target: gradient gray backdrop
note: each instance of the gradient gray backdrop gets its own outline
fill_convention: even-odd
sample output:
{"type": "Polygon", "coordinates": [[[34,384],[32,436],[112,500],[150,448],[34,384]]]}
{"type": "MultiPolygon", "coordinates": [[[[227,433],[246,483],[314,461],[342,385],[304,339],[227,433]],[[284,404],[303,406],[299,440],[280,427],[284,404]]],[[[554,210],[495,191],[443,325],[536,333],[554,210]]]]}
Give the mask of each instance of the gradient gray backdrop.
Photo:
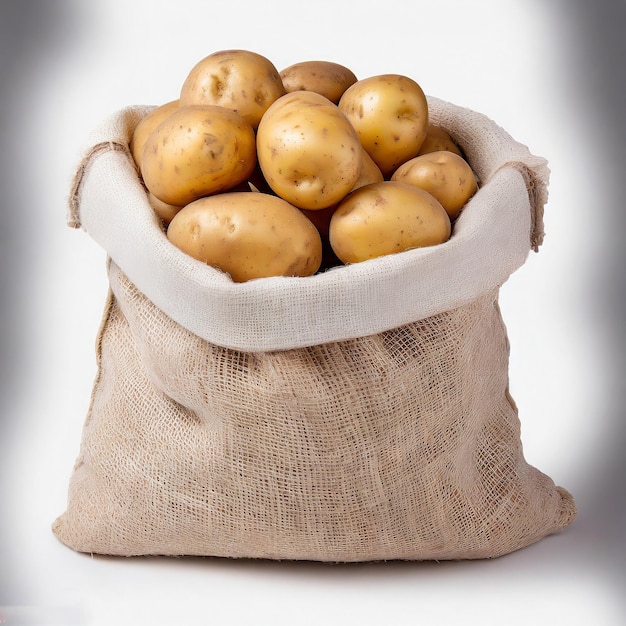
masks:
{"type": "MultiPolygon", "coordinates": [[[[624,227],[626,223],[626,88],[625,1],[547,0],[562,17],[561,31],[554,45],[568,44],[568,71],[565,80],[580,118],[588,121],[598,142],[588,154],[590,162],[601,164],[603,195],[596,205],[572,209],[573,215],[589,217],[589,223],[602,229],[602,248],[590,272],[587,284],[594,324],[590,331],[604,354],[604,370],[598,378],[609,401],[601,410],[612,413],[602,422],[612,424],[612,432],[602,435],[603,446],[596,452],[606,458],[598,464],[602,472],[587,482],[586,501],[595,503],[582,537],[590,542],[590,549],[605,551],[607,567],[613,569],[616,585],[626,589],[624,514],[625,437],[624,332],[624,227]]],[[[48,160],[56,157],[50,149],[42,155],[39,145],[23,142],[27,111],[46,104],[36,82],[57,62],[68,64],[67,55],[87,44],[84,40],[88,7],[81,16],[80,2],[20,0],[0,0],[0,197],[2,222],[0,226],[0,292],[1,298],[0,355],[0,393],[2,412],[0,430],[0,588],[16,570],[10,547],[12,530],[17,523],[3,507],[4,495],[14,477],[6,458],[26,443],[17,439],[12,421],[17,408],[31,395],[39,393],[29,374],[40,367],[32,328],[37,320],[45,319],[46,310],[31,310],[37,299],[33,291],[42,287],[36,272],[46,262],[37,246],[45,235],[35,227],[40,216],[48,207],[37,204],[39,185],[48,160]]],[[[0,605],[13,602],[0,591],[0,605]]],[[[85,105],[97,94],[85,94],[85,105]]],[[[59,198],[51,198],[50,204],[59,206],[59,198]]]]}

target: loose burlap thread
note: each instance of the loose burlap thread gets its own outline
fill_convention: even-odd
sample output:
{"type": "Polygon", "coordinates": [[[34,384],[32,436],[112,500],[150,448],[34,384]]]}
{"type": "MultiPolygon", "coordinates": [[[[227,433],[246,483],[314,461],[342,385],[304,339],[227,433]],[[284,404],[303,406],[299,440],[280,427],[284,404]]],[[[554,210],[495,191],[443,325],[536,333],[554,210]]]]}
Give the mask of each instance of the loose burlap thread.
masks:
{"type": "MultiPolygon", "coordinates": [[[[110,290],[97,343],[98,372],[69,489],[67,509],[52,526],[61,541],[77,551],[116,555],[192,555],[343,562],[378,560],[472,559],[496,557],[520,549],[569,525],[577,512],[572,496],[524,459],[518,411],[508,389],[509,344],[498,304],[499,286],[523,254],[511,254],[511,261],[490,257],[490,264],[501,264],[488,284],[477,282],[470,293],[423,308],[427,313],[398,325],[391,314],[385,328],[383,307],[372,307],[382,320],[374,332],[365,332],[358,318],[324,336],[323,319],[318,321],[318,337],[288,337],[270,349],[255,335],[257,306],[262,309],[265,288],[280,295],[293,281],[258,281],[259,303],[253,298],[255,285],[249,286],[248,307],[239,316],[250,320],[246,340],[229,345],[220,330],[211,338],[211,321],[186,324],[176,319],[177,307],[162,306],[170,292],[145,282],[149,294],[137,285],[149,271],[137,268],[132,256],[112,244],[107,265],[110,290]]],[[[513,247],[537,250],[543,235],[541,219],[547,184],[545,164],[535,157],[516,160],[523,151],[511,140],[511,154],[492,159],[478,148],[481,132],[460,136],[468,127],[461,109],[435,101],[433,108],[461,142],[487,191],[471,207],[475,215],[489,211],[489,203],[514,216],[523,211],[513,247]],[[497,187],[499,202],[489,201],[489,185],[497,187]]],[[[91,192],[101,176],[111,177],[111,164],[125,164],[118,173],[129,194],[105,207],[122,204],[121,211],[146,199],[121,140],[111,135],[108,141],[97,141],[80,167],[72,197],[72,226],[85,225],[98,241],[110,241],[100,195],[91,192]],[[100,172],[95,163],[115,158],[100,172]]],[[[373,278],[359,287],[375,298],[381,283],[403,273],[390,271],[391,262],[421,264],[416,273],[441,272],[437,259],[419,254],[370,265],[373,278]]],[[[479,227],[469,214],[454,236],[471,250],[472,232],[479,227]]],[[[214,276],[213,297],[228,297],[237,287],[224,276],[214,276]]],[[[142,109],[130,109],[115,119],[128,136],[142,109]]],[[[420,298],[420,284],[412,284],[411,293],[399,293],[395,302],[420,298]]],[[[156,229],[151,240],[178,260],[156,229]]],[[[302,299],[324,292],[326,278],[302,299]]],[[[468,111],[484,129],[491,123],[468,111]]],[[[203,269],[190,262],[187,277],[203,269]]],[[[493,237],[509,244],[507,232],[493,237]]]]}

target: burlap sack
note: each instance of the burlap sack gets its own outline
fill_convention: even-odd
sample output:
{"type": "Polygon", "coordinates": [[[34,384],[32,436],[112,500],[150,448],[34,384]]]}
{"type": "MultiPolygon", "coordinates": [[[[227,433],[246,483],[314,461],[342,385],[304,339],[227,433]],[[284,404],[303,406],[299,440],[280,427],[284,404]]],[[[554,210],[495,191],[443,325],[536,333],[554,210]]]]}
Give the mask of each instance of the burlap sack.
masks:
{"type": "Polygon", "coordinates": [[[492,121],[476,113],[430,97],[431,119],[447,128],[464,149],[482,185],[457,222],[448,243],[335,269],[314,277],[265,279],[236,285],[226,275],[194,261],[170,245],[150,207],[127,148],[132,129],[148,108],[135,106],[119,112],[95,131],[72,190],[70,224],[83,227],[107,250],[110,292],[97,344],[98,373],[69,490],[67,510],[52,526],[60,540],[77,551],[117,555],[194,555],[349,562],[388,559],[464,559],[494,557],[515,551],[567,526],[577,513],[571,495],[524,460],[517,409],[508,391],[508,339],[498,305],[499,288],[542,241],[542,212],[547,196],[548,170],[545,160],[532,155],[492,121]]]}

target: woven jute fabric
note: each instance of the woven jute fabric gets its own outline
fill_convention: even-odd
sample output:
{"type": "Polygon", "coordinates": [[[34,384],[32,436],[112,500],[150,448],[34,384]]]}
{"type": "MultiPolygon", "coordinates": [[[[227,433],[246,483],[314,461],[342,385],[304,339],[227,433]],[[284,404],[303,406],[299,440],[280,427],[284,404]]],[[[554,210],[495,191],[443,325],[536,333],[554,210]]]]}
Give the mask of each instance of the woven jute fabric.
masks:
{"type": "Polygon", "coordinates": [[[482,117],[444,103],[433,103],[434,112],[460,140],[483,185],[448,242],[433,252],[393,255],[383,261],[330,270],[328,276],[299,279],[266,279],[236,286],[227,276],[180,256],[167,241],[149,209],[143,188],[127,152],[128,134],[145,109],[124,110],[94,142],[78,171],[71,199],[70,225],[83,227],[107,249],[110,291],[97,341],[97,375],[76,464],[71,476],[66,510],[52,525],[59,540],[76,551],[115,555],[192,555],[342,562],[381,560],[471,559],[496,557],[520,549],[568,526],[577,514],[572,496],[524,459],[518,411],[508,389],[509,343],[497,300],[502,282],[542,240],[542,214],[548,174],[543,160],[531,156],[482,117]],[[488,268],[463,290],[453,279],[469,267],[475,273],[488,268]],[[483,138],[494,131],[504,149],[489,159],[494,143],[483,138]],[[513,252],[500,258],[487,247],[489,242],[513,252]],[[326,308],[333,302],[346,319],[339,323],[326,308]],[[357,285],[343,300],[340,287],[350,281],[357,285]],[[490,223],[495,211],[502,217],[496,226],[490,223]],[[314,330],[297,332],[305,322],[314,330]],[[366,322],[368,303],[374,322],[366,322]],[[224,312],[232,310],[232,329],[224,312]],[[213,298],[219,302],[197,310],[213,298]]]}
{"type": "Polygon", "coordinates": [[[455,222],[452,238],[444,245],[420,248],[334,269],[307,278],[277,277],[234,284],[230,277],[189,257],[169,243],[150,204],[127,147],[135,124],[150,108],[136,105],[114,113],[90,136],[70,194],[70,225],[84,228],[144,294],[171,318],[209,342],[246,351],[266,351],[295,348],[358,337],[381,332],[465,304],[502,283],[525,262],[531,248],[537,249],[543,238],[543,208],[546,201],[549,172],[546,160],[531,153],[485,115],[430,97],[429,114],[432,121],[444,126],[463,148],[480,182],[480,189],[455,222]]]}

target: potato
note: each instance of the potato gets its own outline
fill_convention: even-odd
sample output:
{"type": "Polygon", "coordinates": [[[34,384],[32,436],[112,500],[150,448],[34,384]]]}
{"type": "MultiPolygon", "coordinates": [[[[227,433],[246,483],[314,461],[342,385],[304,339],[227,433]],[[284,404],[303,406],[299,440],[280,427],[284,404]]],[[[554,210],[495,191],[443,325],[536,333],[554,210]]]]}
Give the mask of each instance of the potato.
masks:
{"type": "Polygon", "coordinates": [[[131,153],[136,164],[139,167],[144,146],[147,139],[154,129],[179,107],[179,100],[172,101],[158,106],[146,114],[135,127],[129,146],[131,153]]]}
{"type": "Polygon", "coordinates": [[[255,130],[264,113],[271,104],[286,92],[278,71],[271,61],[257,53],[245,50],[223,50],[211,54],[200,61],[192,68],[183,83],[180,94],[181,105],[205,104],[222,106],[237,111],[255,130]]]}
{"type": "Polygon", "coordinates": [[[194,258],[228,273],[234,282],[244,282],[252,279],[273,276],[308,276],[314,274],[321,264],[322,246],[319,234],[314,225],[298,209],[282,199],[272,195],[250,192],[228,192],[199,199],[185,206],[172,220],[167,231],[167,236],[170,242],[194,258]]]}
{"type": "Polygon", "coordinates": [[[355,263],[414,248],[435,245],[446,242],[451,234],[451,222],[445,210],[433,196],[422,190],[406,183],[385,181],[364,186],[351,193],[336,209],[330,221],[329,234],[330,244],[336,255],[344,263],[355,263]]]}
{"type": "Polygon", "coordinates": [[[426,136],[418,152],[418,156],[420,155],[442,150],[447,150],[463,157],[462,151],[449,134],[444,128],[433,124],[429,124],[427,130],[426,136]]]}
{"type": "MultiPolygon", "coordinates": [[[[323,252],[322,265],[322,269],[326,269],[341,264],[331,247],[329,241],[329,228],[331,218],[339,203],[326,208],[313,210],[301,209],[302,212],[311,220],[318,230],[322,239],[323,252]]],[[[362,148],[362,163],[360,175],[353,187],[352,191],[363,186],[376,182],[382,182],[384,179],[379,169],[366,152],[362,148]]]]}
{"type": "MultiPolygon", "coordinates": [[[[381,182],[384,180],[382,174],[376,165],[366,152],[362,148],[362,163],[359,177],[353,186],[351,192],[361,187],[376,182],[381,182]]],[[[337,203],[323,209],[316,209],[312,210],[306,209],[301,209],[304,214],[314,223],[321,235],[323,240],[328,238],[330,220],[339,203],[337,203]]]]}
{"type": "Polygon", "coordinates": [[[257,132],[257,153],[259,164],[265,179],[275,193],[297,207],[307,209],[323,209],[339,202],[353,187],[361,172],[361,146],[355,130],[338,107],[322,95],[313,92],[297,91],[285,95],[272,104],[261,120],[257,132]]]}
{"type": "Polygon", "coordinates": [[[318,93],[326,97],[333,103],[337,104],[346,89],[357,81],[357,77],[349,68],[337,63],[321,60],[313,60],[296,63],[279,72],[287,94],[294,91],[310,91],[318,93]]]}
{"type": "Polygon", "coordinates": [[[332,216],[338,205],[334,205],[325,209],[313,210],[301,209],[302,213],[314,224],[320,234],[322,245],[322,259],[320,267],[320,272],[334,266],[341,265],[341,261],[336,256],[330,245],[329,238],[329,227],[332,216]]]}
{"type": "Polygon", "coordinates": [[[441,150],[415,157],[401,165],[392,175],[391,180],[411,184],[428,192],[440,202],[452,220],[456,219],[464,206],[477,190],[477,180],[471,167],[461,156],[446,150],[441,150]]]}
{"type": "Polygon", "coordinates": [[[361,166],[359,176],[357,180],[353,186],[351,191],[370,183],[381,182],[385,179],[379,168],[364,148],[361,148],[362,151],[361,156],[361,166]]]}
{"type": "Polygon", "coordinates": [[[359,80],[345,91],[338,104],[339,109],[344,112],[356,130],[362,145],[378,166],[386,179],[403,162],[416,156],[425,138],[428,125],[428,105],[426,97],[419,84],[406,76],[394,74],[384,74],[359,80]]]}
{"type": "Polygon", "coordinates": [[[151,193],[163,202],[177,206],[183,206],[203,196],[227,190],[246,180],[254,170],[256,163],[255,133],[252,127],[238,113],[223,107],[213,105],[181,106],[154,130],[147,139],[141,159],[141,172],[146,186],[151,193]]]}
{"type": "Polygon", "coordinates": [[[162,201],[151,193],[148,193],[148,200],[150,205],[156,214],[162,221],[166,225],[168,225],[176,214],[180,211],[182,207],[169,204],[162,201]]]}

